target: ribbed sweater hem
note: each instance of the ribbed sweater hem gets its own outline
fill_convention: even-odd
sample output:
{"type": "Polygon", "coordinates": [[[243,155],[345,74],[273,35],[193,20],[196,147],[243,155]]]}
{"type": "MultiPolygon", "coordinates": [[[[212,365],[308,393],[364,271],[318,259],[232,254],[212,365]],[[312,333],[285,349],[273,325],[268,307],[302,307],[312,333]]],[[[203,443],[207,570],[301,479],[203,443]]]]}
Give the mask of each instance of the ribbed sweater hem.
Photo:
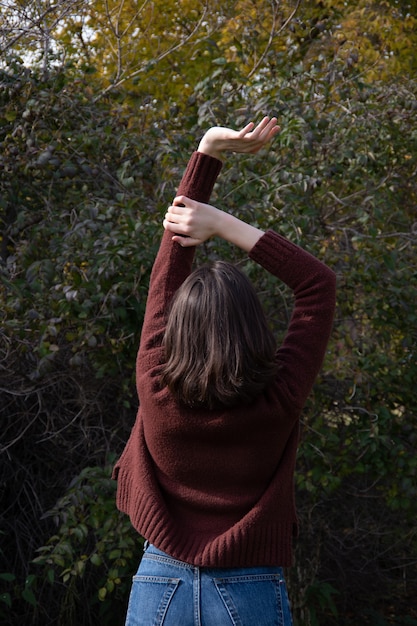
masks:
{"type": "Polygon", "coordinates": [[[156,497],[143,494],[124,468],[119,466],[117,471],[118,482],[117,505],[119,509],[129,515],[133,526],[145,539],[174,558],[196,566],[223,568],[221,567],[291,566],[293,562],[292,541],[297,532],[297,518],[256,524],[256,512],[251,521],[245,518],[223,533],[213,538],[188,527],[178,527],[156,497]]]}

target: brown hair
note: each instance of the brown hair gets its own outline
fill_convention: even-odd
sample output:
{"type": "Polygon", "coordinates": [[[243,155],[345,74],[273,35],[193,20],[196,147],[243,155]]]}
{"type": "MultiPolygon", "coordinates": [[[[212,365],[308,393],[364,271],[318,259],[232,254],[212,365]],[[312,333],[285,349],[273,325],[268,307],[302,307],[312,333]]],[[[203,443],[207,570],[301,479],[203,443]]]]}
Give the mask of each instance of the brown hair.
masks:
{"type": "Polygon", "coordinates": [[[222,406],[228,407],[253,400],[264,389],[276,372],[275,354],[276,344],[256,293],[250,281],[237,267],[222,261],[216,261],[213,265],[200,267],[189,276],[176,293],[169,316],[165,333],[164,344],[166,362],[163,369],[163,382],[183,404],[193,407],[218,408],[222,406]]]}

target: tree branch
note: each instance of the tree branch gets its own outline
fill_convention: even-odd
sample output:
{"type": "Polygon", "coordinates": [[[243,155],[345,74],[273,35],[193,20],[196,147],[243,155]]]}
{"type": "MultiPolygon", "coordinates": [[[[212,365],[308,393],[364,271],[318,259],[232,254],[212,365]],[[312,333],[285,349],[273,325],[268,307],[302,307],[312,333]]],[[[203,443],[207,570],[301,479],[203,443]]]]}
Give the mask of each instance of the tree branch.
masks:
{"type": "Polygon", "coordinates": [[[202,14],[194,29],[181,41],[162,53],[155,59],[151,62],[148,61],[143,63],[140,67],[128,74],[119,78],[108,86],[94,98],[93,102],[95,103],[114,89],[116,89],[127,81],[131,80],[147,70],[150,65],[156,65],[165,58],[186,45],[198,31],[206,16],[208,9],[206,5],[202,14]]]}
{"type": "Polygon", "coordinates": [[[273,22],[271,30],[269,35],[269,39],[264,51],[258,61],[249,73],[247,78],[251,78],[258,69],[263,62],[267,53],[271,46],[273,41],[274,37],[278,36],[287,26],[294,17],[298,10],[301,4],[301,0],[297,0],[296,5],[291,14],[285,21],[276,33],[275,28],[278,9],[278,3],[274,0],[272,2],[274,6],[273,11],[273,22]]]}
{"type": "MultiPolygon", "coordinates": [[[[3,54],[15,46],[23,37],[31,33],[33,29],[38,28],[43,35],[44,31],[42,25],[47,17],[58,9],[61,9],[62,11],[49,28],[49,32],[54,29],[62,18],[67,15],[74,6],[81,4],[80,0],[75,0],[68,6],[66,6],[62,3],[55,4],[50,6],[46,9],[35,19],[28,11],[23,10],[18,12],[20,18],[19,25],[14,28],[20,31],[0,49],[3,54]]],[[[7,4],[1,3],[3,6],[5,11],[10,8],[7,4]]],[[[7,40],[7,35],[5,35],[3,39],[7,40]]],[[[3,32],[6,29],[2,28],[3,32]]]]}

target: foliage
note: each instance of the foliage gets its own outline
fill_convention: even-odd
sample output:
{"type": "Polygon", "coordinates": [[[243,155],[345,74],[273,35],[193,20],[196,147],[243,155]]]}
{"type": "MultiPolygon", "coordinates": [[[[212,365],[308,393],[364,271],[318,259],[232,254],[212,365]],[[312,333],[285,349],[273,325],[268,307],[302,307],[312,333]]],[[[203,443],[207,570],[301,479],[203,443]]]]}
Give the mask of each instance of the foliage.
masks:
{"type": "MultiPolygon", "coordinates": [[[[7,3],[3,8],[0,135],[1,308],[2,312],[0,389],[3,433],[1,474],[3,563],[0,617],[9,623],[48,623],[65,614],[68,624],[90,624],[98,605],[112,623],[120,622],[126,600],[128,572],[137,566],[135,535],[114,508],[114,485],[109,479],[109,454],[120,452],[134,418],[136,403],[133,374],[150,270],[160,232],[160,218],[198,136],[211,124],[243,125],[254,116],[277,113],[282,129],[272,148],[257,157],[235,157],[226,163],[213,202],[265,229],[272,226],[324,259],[338,274],[338,310],[325,364],[305,412],[297,475],[297,495],[301,525],[295,568],[287,573],[297,624],[412,624],[416,617],[416,397],[416,224],[417,84],[410,76],[415,68],[415,4],[411,2],[263,2],[169,4],[122,2],[72,2],[7,3]]],[[[200,261],[219,255],[242,264],[254,280],[276,333],[284,333],[291,309],[290,295],[237,251],[215,240],[198,251],[200,261]]]]}
{"type": "MultiPolygon", "coordinates": [[[[34,608],[39,623],[67,625],[97,623],[89,616],[94,614],[101,624],[114,624],[116,618],[121,624],[125,611],[125,598],[129,591],[135,567],[140,559],[142,541],[133,530],[127,517],[118,512],[115,506],[115,482],[110,478],[112,463],[102,468],[85,468],[73,481],[66,493],[43,518],[52,518],[55,532],[48,540],[47,544],[37,549],[38,555],[32,562],[38,566],[26,580],[23,590],[14,589],[14,597],[8,592],[4,593],[3,600],[10,610],[14,601],[19,600],[19,596],[34,608]],[[43,570],[39,574],[39,565],[43,570]]],[[[2,579],[15,584],[15,575],[3,574],[2,579]]]]}
{"type": "MultiPolygon", "coordinates": [[[[107,109],[91,106],[87,89],[67,85],[64,76],[59,74],[48,83],[37,83],[36,78],[22,83],[17,72],[3,76],[9,84],[3,95],[2,156],[2,219],[3,225],[2,254],[4,262],[3,283],[10,304],[5,309],[5,327],[13,329],[20,340],[27,338],[31,332],[36,333],[37,348],[40,358],[37,368],[49,367],[58,355],[61,341],[71,345],[73,365],[81,364],[86,352],[98,362],[103,359],[109,365],[113,356],[113,368],[117,368],[117,353],[134,349],[132,336],[137,330],[136,320],[143,312],[147,278],[154,250],[149,233],[149,218],[155,211],[155,200],[152,196],[152,157],[144,155],[140,118],[131,123],[129,116],[120,109],[109,116],[107,109]],[[16,306],[30,316],[22,329],[22,320],[15,317],[16,306]],[[137,216],[138,208],[148,206],[142,222],[137,216]],[[82,321],[87,319],[93,323],[87,328],[82,321]],[[136,140],[126,139],[133,130],[136,140]],[[136,242],[138,235],[143,239],[139,247],[136,242]],[[125,326],[120,333],[121,320],[125,326]]],[[[148,141],[154,140],[150,131],[148,141]]]]}
{"type": "Polygon", "coordinates": [[[74,481],[67,492],[47,515],[53,517],[57,530],[45,546],[38,548],[39,555],[33,562],[46,568],[43,577],[48,579],[53,586],[53,594],[59,592],[63,585],[55,583],[56,573],[65,585],[66,596],[61,605],[65,612],[59,616],[59,624],[83,623],[86,602],[97,613],[101,624],[113,624],[118,611],[120,621],[122,621],[125,609],[124,602],[120,603],[130,590],[131,580],[135,565],[139,561],[142,542],[131,526],[128,519],[115,509],[115,483],[110,479],[112,464],[103,468],[85,468],[74,481]]]}

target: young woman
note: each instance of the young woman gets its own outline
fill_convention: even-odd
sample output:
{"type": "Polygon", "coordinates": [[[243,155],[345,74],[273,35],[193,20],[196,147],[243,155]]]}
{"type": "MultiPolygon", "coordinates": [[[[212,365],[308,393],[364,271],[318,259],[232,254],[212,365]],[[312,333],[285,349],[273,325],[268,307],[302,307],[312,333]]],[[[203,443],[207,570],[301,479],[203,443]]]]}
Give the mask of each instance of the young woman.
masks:
{"type": "Polygon", "coordinates": [[[126,447],[114,471],[118,481],[117,503],[146,541],[147,546],[132,587],[126,624],[130,626],[254,626],[286,626],[292,623],[282,568],[292,563],[292,540],[297,531],[293,479],[299,432],[299,416],[321,366],[332,325],[335,300],[335,274],[321,262],[274,231],[262,231],[206,203],[220,171],[225,151],[256,152],[279,131],[275,118],[264,118],[258,126],[248,125],[241,131],[217,127],[208,130],[188,164],[176,197],[166,214],[161,245],[152,271],[149,294],[137,360],[137,386],[140,402],[137,419],[126,447]],[[250,258],[293,289],[295,302],[290,324],[281,346],[277,348],[256,295],[248,279],[232,265],[222,262],[191,271],[196,246],[215,235],[246,251],[250,258]]]}

